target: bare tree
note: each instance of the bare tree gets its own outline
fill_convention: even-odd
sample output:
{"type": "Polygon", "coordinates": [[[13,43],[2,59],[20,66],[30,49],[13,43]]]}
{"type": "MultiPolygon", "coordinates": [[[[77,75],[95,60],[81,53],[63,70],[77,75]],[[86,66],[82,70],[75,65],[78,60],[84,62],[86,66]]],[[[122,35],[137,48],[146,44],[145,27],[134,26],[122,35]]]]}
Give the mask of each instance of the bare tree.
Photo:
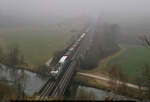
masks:
{"type": "Polygon", "coordinates": [[[0,48],[0,62],[4,59],[2,58],[3,56],[3,51],[1,47],[0,48]]]}
{"type": "Polygon", "coordinates": [[[146,65],[143,73],[143,84],[146,88],[147,87],[146,97],[149,98],[150,98],[150,66],[146,65]]]}
{"type": "Polygon", "coordinates": [[[22,54],[20,57],[20,64],[24,64],[24,56],[22,54]]]}
{"type": "MultiPolygon", "coordinates": [[[[145,86],[148,88],[146,95],[149,99],[150,97],[150,66],[146,65],[142,76],[143,84],[145,86]]],[[[146,35],[142,36],[139,37],[139,38],[142,42],[143,46],[147,46],[145,47],[150,48],[150,36],[146,35]]]]}
{"type": "Polygon", "coordinates": [[[148,47],[146,48],[150,47],[150,37],[147,35],[142,35],[144,36],[139,36],[139,38],[142,42],[142,45],[148,47]]]}
{"type": "Polygon", "coordinates": [[[143,92],[142,88],[143,84],[143,78],[140,76],[139,76],[135,78],[136,85],[138,85],[139,89],[138,95],[140,98],[143,92]]]}
{"type": "Polygon", "coordinates": [[[2,47],[0,45],[0,56],[3,52],[2,47]]]}
{"type": "Polygon", "coordinates": [[[128,81],[128,79],[124,74],[122,71],[120,66],[115,64],[115,65],[112,66],[109,71],[110,79],[109,83],[111,87],[110,86],[111,90],[115,91],[119,91],[118,90],[123,93],[126,93],[128,90],[125,84],[126,83],[120,83],[120,81],[124,81],[124,82],[128,81]]]}
{"type": "Polygon", "coordinates": [[[19,62],[19,57],[20,51],[18,46],[16,45],[15,45],[11,47],[10,46],[8,55],[9,59],[8,57],[9,61],[9,64],[12,65],[17,65],[19,62]]]}

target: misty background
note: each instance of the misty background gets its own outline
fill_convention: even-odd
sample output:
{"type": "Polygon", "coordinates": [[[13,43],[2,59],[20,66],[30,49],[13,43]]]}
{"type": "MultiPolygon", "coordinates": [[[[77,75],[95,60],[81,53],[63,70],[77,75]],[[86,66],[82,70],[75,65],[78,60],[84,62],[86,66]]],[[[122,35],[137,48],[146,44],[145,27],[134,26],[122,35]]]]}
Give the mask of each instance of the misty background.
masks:
{"type": "MultiPolygon", "coordinates": [[[[81,49],[80,54],[82,55],[78,62],[80,62],[79,67],[87,70],[95,68],[100,68],[93,74],[99,75],[104,72],[104,73],[109,74],[121,73],[123,82],[127,77],[132,83],[134,79],[139,83],[139,79],[138,75],[143,74],[142,72],[145,64],[149,64],[150,52],[149,50],[142,46],[138,46],[143,44],[139,37],[142,35],[150,35],[150,0],[0,0],[0,63],[15,67],[28,68],[36,72],[40,73],[45,74],[49,73],[49,67],[46,66],[54,67],[70,47],[79,37],[82,33],[87,31],[87,27],[90,28],[88,36],[84,41],[82,45],[83,52],[81,49]],[[119,66],[114,67],[112,66],[118,64],[119,66]],[[107,56],[109,60],[104,60],[107,56]],[[100,61],[105,61],[103,62],[99,64],[100,61]],[[116,53],[117,51],[117,55],[113,55],[116,53]],[[125,74],[121,72],[122,70],[125,74]],[[52,60],[50,65],[51,58],[52,60]],[[112,55],[112,57],[108,57],[112,55]]],[[[131,94],[138,96],[130,91],[131,94]]],[[[150,85],[148,79],[148,88],[150,85]]],[[[112,87],[112,91],[114,89],[118,89],[112,87]]]]}
{"type": "Polygon", "coordinates": [[[19,27],[23,26],[40,25],[44,25],[52,23],[56,23],[63,20],[67,20],[73,18],[77,18],[81,17],[86,18],[88,17],[93,19],[93,20],[97,21],[97,17],[101,19],[101,21],[106,21],[110,23],[115,23],[120,25],[122,34],[130,34],[128,35],[134,34],[138,35],[140,34],[144,34],[148,32],[149,32],[150,22],[149,17],[150,19],[150,9],[149,4],[150,6],[150,1],[148,0],[96,0],[47,0],[0,0],[0,28],[19,26],[19,27]]]}

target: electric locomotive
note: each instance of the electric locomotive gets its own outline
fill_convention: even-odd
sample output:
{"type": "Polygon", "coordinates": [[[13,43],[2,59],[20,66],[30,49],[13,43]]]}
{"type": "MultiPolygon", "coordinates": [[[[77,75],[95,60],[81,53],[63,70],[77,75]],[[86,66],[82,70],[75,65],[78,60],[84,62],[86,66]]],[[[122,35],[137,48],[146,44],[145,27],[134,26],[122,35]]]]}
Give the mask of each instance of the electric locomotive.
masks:
{"type": "Polygon", "coordinates": [[[57,79],[61,76],[61,74],[65,72],[65,71],[68,67],[71,62],[71,60],[77,50],[80,45],[82,40],[86,34],[87,33],[82,33],[82,34],[78,40],[70,47],[72,48],[68,48],[70,49],[64,54],[56,65],[54,69],[52,69],[52,71],[50,73],[52,77],[52,78],[56,80],[57,79]]]}

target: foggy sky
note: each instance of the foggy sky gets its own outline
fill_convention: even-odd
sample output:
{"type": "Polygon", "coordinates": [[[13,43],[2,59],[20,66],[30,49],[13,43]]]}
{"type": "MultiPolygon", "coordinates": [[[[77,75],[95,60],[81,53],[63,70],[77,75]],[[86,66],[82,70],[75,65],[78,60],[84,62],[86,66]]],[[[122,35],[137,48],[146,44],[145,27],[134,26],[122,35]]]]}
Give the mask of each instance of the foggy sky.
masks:
{"type": "Polygon", "coordinates": [[[149,20],[150,16],[150,0],[0,0],[0,19],[3,18],[3,19],[8,18],[15,20],[29,20],[27,19],[34,20],[49,20],[53,18],[73,17],[81,16],[82,15],[86,15],[95,17],[100,16],[105,19],[112,22],[127,24],[135,24],[141,23],[146,24],[150,24],[149,20]]]}

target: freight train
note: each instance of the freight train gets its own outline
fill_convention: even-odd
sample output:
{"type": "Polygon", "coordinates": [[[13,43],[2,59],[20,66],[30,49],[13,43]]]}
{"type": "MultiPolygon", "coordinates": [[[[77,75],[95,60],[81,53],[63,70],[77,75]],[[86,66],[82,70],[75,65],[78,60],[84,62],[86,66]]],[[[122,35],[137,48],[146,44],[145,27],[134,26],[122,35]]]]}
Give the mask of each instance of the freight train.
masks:
{"type": "Polygon", "coordinates": [[[52,79],[56,80],[60,77],[63,72],[64,74],[64,72],[68,67],[71,62],[71,60],[77,50],[81,43],[81,42],[85,36],[86,34],[87,33],[82,33],[82,34],[76,42],[70,47],[68,51],[66,51],[66,53],[61,57],[59,61],[56,65],[54,69],[53,68],[51,72],[50,72],[52,79]]]}

